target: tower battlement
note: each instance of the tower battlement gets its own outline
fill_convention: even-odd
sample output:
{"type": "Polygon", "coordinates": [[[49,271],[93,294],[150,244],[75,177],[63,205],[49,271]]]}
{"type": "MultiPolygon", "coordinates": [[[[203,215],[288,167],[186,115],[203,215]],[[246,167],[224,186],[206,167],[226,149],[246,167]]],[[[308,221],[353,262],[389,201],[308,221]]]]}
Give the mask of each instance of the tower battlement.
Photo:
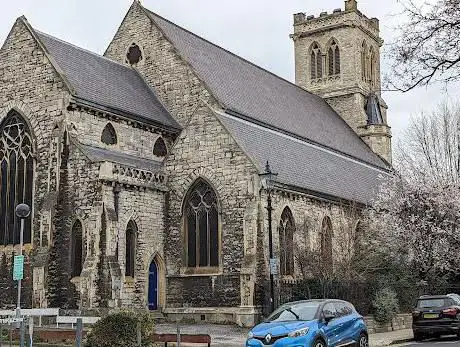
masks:
{"type": "Polygon", "coordinates": [[[390,129],[387,124],[387,106],[381,96],[380,49],[384,42],[380,37],[379,22],[378,18],[369,18],[358,9],[357,0],[346,0],[344,9],[334,9],[332,13],[322,12],[318,16],[301,13],[294,14],[293,32],[290,37],[294,40],[295,52],[296,84],[324,98],[335,110],[376,153],[391,163],[391,136],[390,129]]]}

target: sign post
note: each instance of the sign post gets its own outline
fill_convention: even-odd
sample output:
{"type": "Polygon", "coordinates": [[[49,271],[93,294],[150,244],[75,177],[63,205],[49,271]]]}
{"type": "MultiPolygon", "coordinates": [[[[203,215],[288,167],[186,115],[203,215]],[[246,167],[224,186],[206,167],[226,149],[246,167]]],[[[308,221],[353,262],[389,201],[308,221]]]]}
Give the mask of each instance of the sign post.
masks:
{"type": "Polygon", "coordinates": [[[24,270],[23,272],[24,266],[24,256],[22,255],[17,255],[19,256],[14,256],[13,275],[13,280],[17,281],[22,280],[23,280],[23,278],[24,270]]]}

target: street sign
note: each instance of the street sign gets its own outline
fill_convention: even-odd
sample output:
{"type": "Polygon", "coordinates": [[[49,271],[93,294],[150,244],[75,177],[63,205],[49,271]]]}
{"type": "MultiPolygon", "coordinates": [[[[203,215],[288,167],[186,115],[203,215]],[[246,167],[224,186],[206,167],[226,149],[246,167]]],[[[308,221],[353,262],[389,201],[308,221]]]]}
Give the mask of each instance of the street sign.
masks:
{"type": "Polygon", "coordinates": [[[271,258],[270,261],[270,274],[275,275],[279,274],[278,273],[277,260],[277,258],[271,258]]]}
{"type": "Polygon", "coordinates": [[[23,254],[19,256],[15,256],[14,258],[13,275],[13,280],[22,280],[23,278],[24,258],[23,254]]]}
{"type": "Polygon", "coordinates": [[[23,318],[7,318],[5,319],[0,319],[0,324],[8,324],[6,325],[11,324],[18,323],[23,321],[23,318]]]}

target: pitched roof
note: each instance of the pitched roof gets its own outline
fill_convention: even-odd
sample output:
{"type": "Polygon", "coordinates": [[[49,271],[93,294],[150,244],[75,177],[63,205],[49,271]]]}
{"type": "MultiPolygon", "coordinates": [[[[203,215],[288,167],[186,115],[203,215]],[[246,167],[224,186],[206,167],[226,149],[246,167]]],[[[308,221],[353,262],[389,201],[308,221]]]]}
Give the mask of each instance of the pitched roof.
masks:
{"type": "Polygon", "coordinates": [[[218,113],[218,117],[242,148],[255,162],[259,169],[263,168],[268,159],[273,172],[278,172],[277,182],[286,185],[305,189],[314,194],[318,194],[328,197],[335,197],[351,201],[355,201],[365,204],[370,202],[375,198],[380,181],[387,175],[386,171],[374,166],[338,153],[337,152],[267,128],[228,114],[218,113]]]}
{"type": "Polygon", "coordinates": [[[74,90],[74,96],[87,102],[108,108],[115,112],[120,112],[160,125],[177,129],[181,128],[178,124],[163,106],[152,90],[134,68],[124,65],[41,32],[35,31],[36,35],[63,72],[68,81],[74,90]]]}
{"type": "Polygon", "coordinates": [[[257,122],[294,134],[307,140],[349,155],[377,166],[386,168],[389,166],[367,146],[335,111],[320,97],[308,92],[292,83],[275,75],[220,47],[186,30],[146,9],[146,12],[154,23],[159,27],[175,47],[180,55],[191,65],[197,74],[206,84],[216,98],[228,109],[250,118],[257,122]]]}
{"type": "Polygon", "coordinates": [[[161,161],[157,161],[148,159],[141,158],[123,153],[110,150],[98,147],[87,145],[82,144],[75,141],[75,143],[78,147],[88,158],[92,162],[102,162],[106,161],[120,164],[128,166],[139,169],[143,169],[153,171],[153,172],[157,171],[162,170],[163,164],[161,161]]]}

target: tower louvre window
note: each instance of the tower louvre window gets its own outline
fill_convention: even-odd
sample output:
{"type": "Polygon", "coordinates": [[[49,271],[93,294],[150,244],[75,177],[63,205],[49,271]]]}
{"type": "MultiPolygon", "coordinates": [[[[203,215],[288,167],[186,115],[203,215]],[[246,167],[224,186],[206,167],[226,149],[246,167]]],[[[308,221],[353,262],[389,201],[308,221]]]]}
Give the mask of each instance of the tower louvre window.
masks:
{"type": "Polygon", "coordinates": [[[363,42],[361,49],[361,61],[362,75],[362,79],[363,81],[367,81],[367,46],[366,42],[363,42]]]}
{"type": "Polygon", "coordinates": [[[370,48],[369,59],[369,81],[372,87],[375,87],[376,83],[376,56],[375,51],[373,47],[370,48]]]}
{"type": "Polygon", "coordinates": [[[327,54],[328,64],[328,75],[330,76],[339,75],[340,73],[340,50],[335,40],[333,40],[328,50],[328,56],[327,54]]]}
{"type": "Polygon", "coordinates": [[[317,43],[314,43],[312,47],[310,60],[311,72],[311,79],[313,80],[318,79],[323,77],[323,76],[322,53],[320,48],[317,43]]]}

